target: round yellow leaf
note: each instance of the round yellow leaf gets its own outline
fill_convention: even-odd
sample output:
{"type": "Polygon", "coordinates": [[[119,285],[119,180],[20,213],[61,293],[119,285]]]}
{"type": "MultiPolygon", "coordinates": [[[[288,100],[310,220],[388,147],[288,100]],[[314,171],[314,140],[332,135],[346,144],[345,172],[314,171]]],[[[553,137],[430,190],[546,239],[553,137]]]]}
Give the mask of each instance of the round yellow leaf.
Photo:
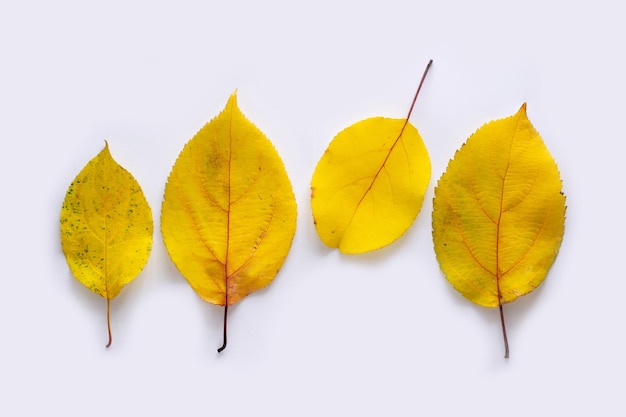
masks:
{"type": "Polygon", "coordinates": [[[404,119],[376,117],[363,120],[343,130],[332,141],[316,167],[311,183],[312,193],[311,198],[312,212],[319,237],[328,247],[338,248],[342,253],[356,254],[382,248],[399,238],[411,225],[419,212],[430,177],[431,167],[427,150],[416,128],[404,119]]]}

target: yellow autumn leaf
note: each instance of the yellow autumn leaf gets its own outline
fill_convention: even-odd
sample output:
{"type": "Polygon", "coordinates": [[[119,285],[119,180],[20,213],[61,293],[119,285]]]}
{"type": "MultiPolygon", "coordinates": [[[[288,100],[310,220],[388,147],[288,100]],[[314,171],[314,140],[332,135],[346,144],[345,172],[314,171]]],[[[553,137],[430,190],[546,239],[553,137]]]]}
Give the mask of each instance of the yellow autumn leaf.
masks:
{"type": "Polygon", "coordinates": [[[477,304],[487,307],[499,307],[505,343],[505,356],[509,357],[502,305],[530,292],[542,282],[556,257],[563,237],[565,217],[565,198],[561,191],[561,180],[557,166],[540,136],[527,117],[525,103],[515,115],[488,123],[475,132],[456,153],[438,183],[433,203],[433,237],[436,256],[447,279],[464,297],[477,304]]]}
{"type": "Polygon", "coordinates": [[[409,121],[413,106],[432,60],[425,71],[407,117],[403,119],[377,117],[365,119],[350,126],[335,136],[317,165],[311,181],[311,207],[318,235],[324,244],[348,254],[357,254],[381,248],[395,241],[410,227],[420,210],[430,177],[431,167],[427,150],[418,131],[409,121]]]}
{"type": "Polygon", "coordinates": [[[107,300],[107,319],[109,339],[107,347],[111,345],[110,308],[110,301],[116,297],[124,286],[134,279],[144,267],[151,252],[153,228],[152,213],[140,186],[133,176],[113,159],[106,144],[104,149],[84,167],[69,186],[62,206],[60,219],[62,248],[71,271],[75,278],[88,288],[107,300]]]}
{"type": "Polygon", "coordinates": [[[247,120],[238,107],[235,93],[220,114],[202,128],[185,146],[173,167],[166,185],[162,206],[161,227],[164,243],[173,262],[199,296],[207,302],[225,306],[224,319],[224,342],[219,351],[226,347],[226,323],[228,307],[252,292],[261,289],[271,282],[281,267],[290,248],[296,227],[296,202],[284,165],[273,145],[257,127],[247,120]]]}

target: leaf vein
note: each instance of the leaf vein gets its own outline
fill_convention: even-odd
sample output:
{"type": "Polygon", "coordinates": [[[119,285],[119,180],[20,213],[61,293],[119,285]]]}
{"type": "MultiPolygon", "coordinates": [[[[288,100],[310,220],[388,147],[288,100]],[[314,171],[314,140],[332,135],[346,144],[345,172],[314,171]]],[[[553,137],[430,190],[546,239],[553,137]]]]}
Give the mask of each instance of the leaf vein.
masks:
{"type": "Polygon", "coordinates": [[[356,205],[354,210],[350,218],[347,223],[348,225],[351,224],[359,208],[366,197],[371,191],[374,185],[378,179],[378,177],[383,168],[386,168],[386,164],[391,154],[394,150],[397,143],[401,140],[404,129],[409,120],[407,119],[399,132],[398,136],[390,147],[385,156],[385,157],[376,173],[373,175],[372,180],[370,184],[356,205]]]}
{"type": "Polygon", "coordinates": [[[540,230],[536,233],[532,243],[529,247],[525,252],[525,253],[521,255],[519,260],[513,264],[510,268],[503,272],[499,277],[502,278],[511,271],[521,264],[528,256],[536,244],[546,227],[547,221],[549,217],[550,212],[552,209],[552,205],[550,205],[544,217],[540,230]]]}
{"type": "Polygon", "coordinates": [[[250,256],[243,262],[241,266],[227,276],[228,280],[229,279],[237,275],[241,271],[246,268],[255,256],[259,248],[264,240],[266,235],[270,228],[274,218],[275,209],[275,205],[272,203],[272,211],[269,219],[265,228],[261,232],[260,236],[260,240],[256,243],[250,256]]]}

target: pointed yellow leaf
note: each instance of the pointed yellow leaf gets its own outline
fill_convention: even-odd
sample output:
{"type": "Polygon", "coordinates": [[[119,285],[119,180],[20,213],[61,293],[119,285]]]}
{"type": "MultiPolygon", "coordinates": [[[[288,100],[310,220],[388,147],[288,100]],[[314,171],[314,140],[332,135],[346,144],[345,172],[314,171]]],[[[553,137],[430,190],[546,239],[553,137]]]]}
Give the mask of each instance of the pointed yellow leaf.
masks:
{"type": "Polygon", "coordinates": [[[488,307],[498,307],[530,292],[543,281],[557,254],[563,237],[565,217],[565,198],[561,191],[561,181],[558,168],[540,136],[527,117],[525,103],[515,115],[486,124],[473,134],[456,153],[438,183],[433,203],[433,237],[436,256],[447,279],[464,297],[477,304],[488,307]]]}
{"type": "Polygon", "coordinates": [[[342,253],[355,254],[382,248],[399,238],[411,225],[419,212],[430,177],[431,167],[427,150],[417,129],[405,119],[376,117],[363,120],[341,131],[332,141],[316,167],[311,183],[312,193],[311,198],[312,212],[319,237],[328,247],[338,248],[342,253]]]}
{"type": "Polygon", "coordinates": [[[235,94],[233,94],[220,114],[202,128],[185,146],[172,169],[166,187],[162,206],[161,227],[164,243],[173,262],[199,296],[206,301],[218,305],[232,305],[250,293],[269,285],[281,267],[290,248],[296,227],[296,202],[284,165],[275,148],[262,132],[247,119],[238,108],[235,94]]]}
{"type": "Polygon", "coordinates": [[[84,167],[69,186],[61,211],[61,244],[69,266],[75,278],[92,291],[107,299],[107,303],[119,294],[123,286],[135,278],[146,264],[152,246],[153,223],[151,210],[139,185],[132,175],[112,159],[107,143],[105,148],[84,167]]]}

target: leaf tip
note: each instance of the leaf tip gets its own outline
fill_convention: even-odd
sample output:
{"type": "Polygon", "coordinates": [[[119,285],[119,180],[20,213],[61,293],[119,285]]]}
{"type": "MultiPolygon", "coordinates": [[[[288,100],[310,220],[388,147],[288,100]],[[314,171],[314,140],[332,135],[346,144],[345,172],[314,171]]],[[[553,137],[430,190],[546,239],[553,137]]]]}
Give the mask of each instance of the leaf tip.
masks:
{"type": "Polygon", "coordinates": [[[522,113],[522,114],[526,115],[527,104],[525,101],[520,108],[518,112],[518,113],[522,113]]]}
{"type": "Polygon", "coordinates": [[[236,87],[235,89],[228,99],[228,101],[227,105],[231,105],[231,104],[237,107],[237,94],[238,90],[236,87]]]}
{"type": "Polygon", "coordinates": [[[104,143],[105,141],[105,146],[102,150],[99,155],[113,159],[112,158],[110,151],[108,142],[105,138],[104,143]]]}

